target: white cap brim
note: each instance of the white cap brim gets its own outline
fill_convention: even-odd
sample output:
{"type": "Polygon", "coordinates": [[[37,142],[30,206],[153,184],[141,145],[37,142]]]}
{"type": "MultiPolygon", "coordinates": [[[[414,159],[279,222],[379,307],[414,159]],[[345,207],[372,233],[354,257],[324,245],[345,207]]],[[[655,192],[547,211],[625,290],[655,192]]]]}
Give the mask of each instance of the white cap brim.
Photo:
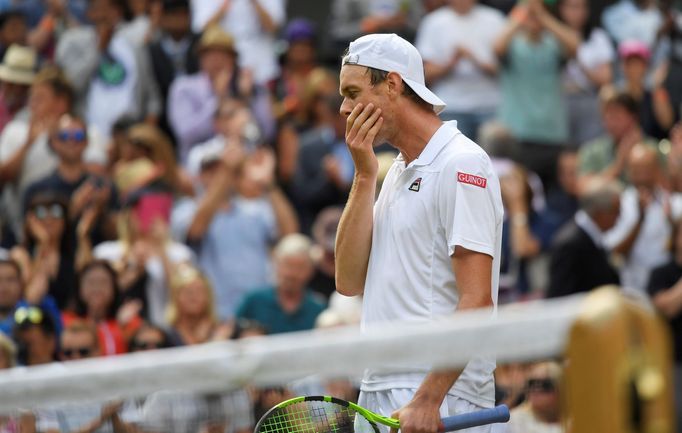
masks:
{"type": "Polygon", "coordinates": [[[423,100],[428,103],[432,105],[435,113],[438,114],[442,112],[446,106],[445,102],[443,101],[436,95],[425,86],[421,84],[416,81],[402,77],[404,82],[423,100]]]}

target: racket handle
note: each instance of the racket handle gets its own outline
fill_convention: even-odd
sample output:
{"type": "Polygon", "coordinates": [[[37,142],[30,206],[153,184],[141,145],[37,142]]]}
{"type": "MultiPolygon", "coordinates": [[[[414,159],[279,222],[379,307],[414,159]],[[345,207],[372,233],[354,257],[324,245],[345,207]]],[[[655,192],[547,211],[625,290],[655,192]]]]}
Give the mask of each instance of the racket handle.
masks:
{"type": "Polygon", "coordinates": [[[447,432],[464,429],[477,426],[495,423],[501,423],[509,421],[510,417],[510,413],[508,407],[505,405],[500,405],[493,408],[447,417],[442,419],[442,424],[439,430],[441,432],[447,432]]]}

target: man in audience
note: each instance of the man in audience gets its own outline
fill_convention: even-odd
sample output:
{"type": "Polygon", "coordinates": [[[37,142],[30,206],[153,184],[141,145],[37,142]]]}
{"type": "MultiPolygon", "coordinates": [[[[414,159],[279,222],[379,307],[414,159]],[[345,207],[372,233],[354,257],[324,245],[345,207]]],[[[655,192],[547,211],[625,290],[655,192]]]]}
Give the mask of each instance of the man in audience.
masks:
{"type": "Polygon", "coordinates": [[[127,116],[136,120],[156,121],[161,111],[161,102],[147,53],[124,24],[127,5],[125,0],[93,0],[88,2],[87,18],[93,25],[76,27],[67,31],[61,38],[57,46],[55,60],[75,87],[80,107],[83,111],[88,122],[94,124],[102,134],[109,136],[112,125],[122,117],[127,116]]]}
{"type": "Polygon", "coordinates": [[[609,262],[603,234],[614,226],[619,215],[621,190],[615,182],[595,181],[586,187],[579,199],[580,209],[573,220],[564,226],[555,237],[550,254],[548,297],[558,297],[591,290],[599,286],[619,283],[618,275],[609,262]]]}
{"type": "Polygon", "coordinates": [[[672,235],[674,222],[682,216],[682,195],[678,193],[670,194],[662,185],[664,181],[659,156],[656,149],[639,143],[633,147],[626,160],[626,169],[630,185],[622,194],[620,216],[614,227],[605,234],[606,248],[623,256],[624,260],[620,274],[620,280],[623,287],[635,289],[644,295],[651,270],[668,262],[670,255],[669,243],[672,235]]]}
{"type": "Polygon", "coordinates": [[[7,51],[0,67],[0,133],[12,119],[21,114],[26,116],[25,108],[27,103],[29,90],[35,76],[35,71],[37,63],[36,53],[33,49],[16,45],[12,45],[7,51]]]}
{"type": "Polygon", "coordinates": [[[274,287],[269,287],[252,292],[244,298],[236,313],[237,317],[258,321],[264,325],[270,334],[313,329],[317,316],[325,309],[325,305],[312,294],[307,287],[314,270],[311,254],[312,243],[306,236],[299,234],[293,234],[285,237],[278,243],[273,252],[276,278],[274,287]]]}
{"type": "Polygon", "coordinates": [[[579,188],[590,182],[593,178],[598,177],[608,180],[620,180],[626,183],[625,169],[627,158],[633,146],[642,142],[655,147],[654,142],[644,136],[639,121],[639,106],[632,96],[624,92],[618,92],[611,88],[604,88],[600,96],[602,101],[602,117],[606,135],[586,143],[581,148],[579,152],[579,188]]]}
{"type": "MultiPolygon", "coordinates": [[[[9,184],[4,188],[3,207],[8,216],[17,239],[22,240],[22,199],[28,186],[32,183],[49,175],[57,168],[58,158],[50,149],[48,135],[63,115],[72,111],[74,100],[73,89],[64,76],[55,68],[47,67],[36,76],[31,88],[29,103],[30,115],[29,119],[16,119],[9,123],[0,136],[0,178],[9,184]]],[[[84,156],[86,163],[103,166],[106,162],[106,142],[92,130],[84,156]]]]}
{"type": "Polygon", "coordinates": [[[508,428],[508,433],[560,433],[564,431],[562,424],[560,391],[559,387],[560,383],[561,367],[555,362],[542,362],[531,366],[526,383],[526,402],[518,407],[512,410],[508,428]]]}
{"type": "Polygon", "coordinates": [[[37,307],[30,306],[17,308],[14,313],[14,327],[13,334],[18,350],[18,363],[22,365],[29,366],[45,364],[57,361],[58,337],[56,325],[48,313],[44,309],[37,307]]]}
{"type": "Polygon", "coordinates": [[[268,92],[263,87],[254,84],[249,70],[237,66],[237,53],[233,37],[214,25],[206,30],[198,43],[200,72],[193,75],[178,77],[171,86],[167,104],[169,120],[178,141],[178,151],[182,164],[186,161],[190,149],[198,143],[205,141],[213,136],[214,117],[223,98],[240,98],[248,101],[261,129],[271,134],[272,126],[271,106],[268,92]]]}
{"type": "Polygon", "coordinates": [[[88,173],[83,157],[88,144],[88,134],[86,125],[82,119],[68,115],[63,115],[58,121],[55,127],[49,131],[49,148],[58,158],[57,168],[49,175],[31,184],[27,189],[24,196],[24,203],[29,203],[34,195],[49,190],[70,198],[68,219],[71,223],[72,229],[76,228],[82,217],[87,213],[95,213],[91,218],[96,219],[101,223],[96,227],[90,227],[95,230],[93,243],[96,244],[116,236],[116,211],[118,207],[117,196],[112,184],[103,177],[88,173]]]}
{"type": "Polygon", "coordinates": [[[433,91],[448,105],[441,117],[445,120],[457,120],[457,127],[465,135],[476,141],[478,129],[482,123],[492,118],[500,101],[500,95],[496,76],[498,68],[497,60],[493,52],[493,43],[506,24],[504,16],[498,11],[489,7],[477,4],[477,0],[449,0],[449,7],[443,7],[424,17],[417,34],[416,46],[424,59],[425,76],[427,83],[432,83],[433,91]]]}
{"type": "Polygon", "coordinates": [[[192,26],[194,32],[201,33],[209,27],[217,25],[234,36],[236,48],[239,54],[239,65],[253,71],[255,83],[264,85],[276,78],[279,71],[276,55],[275,38],[279,29],[286,19],[286,0],[218,1],[191,0],[192,26]]]}
{"type": "Polygon", "coordinates": [[[198,36],[191,31],[190,24],[191,19],[189,7],[189,0],[155,0],[161,4],[162,11],[159,24],[160,30],[156,38],[149,45],[149,52],[155,79],[158,84],[162,102],[160,125],[165,132],[172,133],[171,127],[167,117],[167,109],[166,104],[172,82],[178,77],[196,73],[199,68],[196,47],[198,36]]]}
{"type": "Polygon", "coordinates": [[[294,211],[282,192],[274,183],[274,155],[260,153],[245,157],[245,149],[235,141],[229,141],[223,148],[209,149],[200,159],[199,178],[203,192],[196,198],[188,198],[176,205],[171,218],[171,225],[175,238],[192,246],[197,252],[199,263],[208,276],[215,290],[218,316],[223,320],[232,318],[238,302],[248,291],[268,284],[270,272],[269,248],[279,237],[299,230],[294,211]],[[243,188],[244,183],[249,188],[258,190],[255,196],[248,198],[243,188]],[[256,167],[251,161],[265,157],[264,167],[256,167]]]}

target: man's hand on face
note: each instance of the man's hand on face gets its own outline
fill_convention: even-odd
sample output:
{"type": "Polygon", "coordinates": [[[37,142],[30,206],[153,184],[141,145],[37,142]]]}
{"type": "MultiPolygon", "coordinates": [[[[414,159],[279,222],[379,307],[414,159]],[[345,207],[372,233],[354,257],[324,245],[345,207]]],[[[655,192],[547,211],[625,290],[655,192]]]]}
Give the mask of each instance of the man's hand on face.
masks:
{"type": "Polygon", "coordinates": [[[376,107],[371,103],[365,106],[361,103],[356,105],[347,119],[346,126],[346,142],[354,161],[357,175],[371,177],[376,177],[378,170],[378,162],[373,147],[377,135],[383,123],[383,117],[381,117],[381,109],[376,107]]]}

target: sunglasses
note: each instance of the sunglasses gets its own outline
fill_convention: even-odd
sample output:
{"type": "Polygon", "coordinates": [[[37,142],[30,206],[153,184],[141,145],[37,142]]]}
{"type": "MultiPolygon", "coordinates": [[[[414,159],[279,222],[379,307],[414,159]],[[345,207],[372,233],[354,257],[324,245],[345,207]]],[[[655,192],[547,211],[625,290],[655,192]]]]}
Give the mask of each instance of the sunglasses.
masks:
{"type": "Polygon", "coordinates": [[[161,342],[143,341],[137,341],[133,343],[133,349],[136,350],[149,350],[160,349],[164,347],[163,343],[161,342]]]}
{"type": "Polygon", "coordinates": [[[530,391],[548,392],[552,392],[556,390],[557,386],[554,380],[549,378],[537,379],[528,379],[527,384],[527,389],[530,391]]]}
{"type": "Polygon", "coordinates": [[[36,307],[20,307],[15,310],[14,316],[14,320],[17,325],[22,325],[26,323],[31,323],[36,325],[41,324],[44,318],[42,310],[36,307]]]}
{"type": "Polygon", "coordinates": [[[92,352],[92,349],[89,347],[81,347],[79,348],[72,348],[62,349],[62,353],[65,358],[73,358],[77,356],[82,357],[80,358],[89,356],[92,352]]]}
{"type": "Polygon", "coordinates": [[[60,219],[64,217],[64,210],[61,205],[55,204],[50,205],[39,205],[33,208],[33,212],[39,220],[44,220],[50,217],[56,219],[60,219]]]}
{"type": "Polygon", "coordinates": [[[85,130],[81,129],[75,130],[62,130],[58,131],[57,136],[58,140],[63,141],[74,141],[80,143],[84,142],[86,139],[86,134],[85,130]]]}

